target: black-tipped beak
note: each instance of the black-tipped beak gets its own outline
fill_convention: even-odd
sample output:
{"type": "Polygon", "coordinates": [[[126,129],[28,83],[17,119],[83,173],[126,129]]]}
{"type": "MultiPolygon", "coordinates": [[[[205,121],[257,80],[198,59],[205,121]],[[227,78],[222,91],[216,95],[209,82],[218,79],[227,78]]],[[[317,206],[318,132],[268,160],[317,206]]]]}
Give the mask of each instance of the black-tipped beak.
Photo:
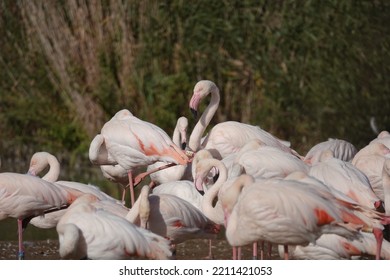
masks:
{"type": "Polygon", "coordinates": [[[194,118],[197,119],[197,114],[198,114],[197,110],[195,110],[191,108],[190,109],[192,113],[194,118]]]}
{"type": "Polygon", "coordinates": [[[184,150],[186,149],[186,142],[182,142],[184,143],[181,143],[181,149],[184,150]]]}
{"type": "Polygon", "coordinates": [[[202,196],[206,193],[203,191],[198,190],[198,191],[202,196]]]}

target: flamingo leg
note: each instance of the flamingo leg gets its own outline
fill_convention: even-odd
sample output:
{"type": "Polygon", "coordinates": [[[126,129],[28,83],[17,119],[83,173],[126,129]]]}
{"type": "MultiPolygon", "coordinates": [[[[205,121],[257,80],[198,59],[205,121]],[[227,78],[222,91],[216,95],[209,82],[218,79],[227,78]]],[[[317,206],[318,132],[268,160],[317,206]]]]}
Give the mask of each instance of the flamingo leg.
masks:
{"type": "Polygon", "coordinates": [[[134,204],[135,200],[134,189],[134,185],[132,171],[130,171],[128,172],[129,182],[130,194],[131,204],[131,208],[134,204]]]}
{"type": "Polygon", "coordinates": [[[284,245],[284,258],[285,260],[289,260],[288,249],[288,245],[284,245]]]}
{"type": "Polygon", "coordinates": [[[233,246],[232,249],[232,258],[233,260],[237,260],[237,247],[233,246]]]}
{"type": "Polygon", "coordinates": [[[123,188],[122,195],[122,203],[125,204],[125,202],[126,190],[127,186],[123,188]]]}
{"type": "Polygon", "coordinates": [[[24,260],[25,255],[24,251],[23,242],[23,220],[21,219],[19,219],[17,220],[18,224],[18,243],[19,247],[18,256],[18,260],[24,260]]]}
{"type": "Polygon", "coordinates": [[[268,243],[268,255],[269,259],[272,259],[272,243],[268,243]]]}
{"type": "Polygon", "coordinates": [[[258,244],[259,243],[255,242],[253,244],[253,254],[252,258],[253,260],[257,260],[258,258],[258,244]]]}
{"type": "Polygon", "coordinates": [[[213,258],[212,247],[212,241],[213,240],[209,239],[209,253],[208,257],[209,259],[213,259],[214,257],[213,258]]]}
{"type": "Polygon", "coordinates": [[[261,244],[260,255],[260,259],[263,260],[264,260],[264,251],[265,247],[263,246],[265,246],[265,242],[263,241],[261,241],[260,246],[261,244]]]}
{"type": "Polygon", "coordinates": [[[141,173],[135,177],[134,181],[133,182],[133,186],[137,186],[145,177],[155,172],[171,167],[176,165],[178,164],[173,163],[169,163],[169,164],[162,166],[159,167],[155,169],[145,172],[141,173]]]}
{"type": "Polygon", "coordinates": [[[373,233],[375,237],[377,243],[376,254],[376,260],[378,260],[380,259],[381,251],[383,240],[383,234],[382,230],[378,228],[374,228],[373,231],[373,233]]]}

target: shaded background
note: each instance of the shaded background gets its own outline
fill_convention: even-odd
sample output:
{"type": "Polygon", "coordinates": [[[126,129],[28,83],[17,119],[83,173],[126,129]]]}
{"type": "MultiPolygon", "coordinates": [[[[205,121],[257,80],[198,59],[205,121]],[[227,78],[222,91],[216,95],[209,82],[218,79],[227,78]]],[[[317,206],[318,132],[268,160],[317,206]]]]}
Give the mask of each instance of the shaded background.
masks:
{"type": "Polygon", "coordinates": [[[370,119],[374,117],[378,131],[390,129],[389,111],[390,107],[390,2],[385,0],[324,1],[242,0],[159,1],[155,0],[135,1],[104,0],[30,1],[2,0],[0,4],[0,141],[1,171],[26,172],[31,155],[37,151],[45,150],[57,156],[62,164],[61,179],[95,183],[109,193],[119,197],[119,189],[104,179],[98,167],[92,166],[88,159],[89,143],[108,119],[120,109],[128,108],[135,116],[158,125],[171,135],[178,116],[189,117],[191,128],[196,124],[189,111],[188,105],[194,84],[201,79],[209,79],[217,84],[221,92],[220,106],[210,126],[226,120],[234,120],[257,125],[280,138],[291,141],[293,148],[303,155],[315,144],[331,137],[347,140],[360,149],[377,135],[370,126],[370,119]]]}

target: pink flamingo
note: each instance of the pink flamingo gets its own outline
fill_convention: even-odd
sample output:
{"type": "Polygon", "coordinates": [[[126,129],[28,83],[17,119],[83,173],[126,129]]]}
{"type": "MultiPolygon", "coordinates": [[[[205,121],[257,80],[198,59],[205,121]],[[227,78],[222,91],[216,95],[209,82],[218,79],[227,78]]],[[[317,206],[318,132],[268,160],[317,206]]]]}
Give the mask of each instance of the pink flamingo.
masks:
{"type": "Polygon", "coordinates": [[[381,131],[377,136],[377,137],[370,142],[370,144],[373,143],[377,142],[381,143],[385,145],[389,148],[390,148],[390,132],[388,131],[381,131]]]}
{"type": "MultiPolygon", "coordinates": [[[[177,181],[181,179],[189,166],[187,165],[178,165],[156,172],[151,173],[150,176],[153,185],[156,185],[173,181],[177,181]]],[[[188,119],[185,117],[178,118],[172,137],[172,140],[175,145],[179,147],[183,150],[185,150],[187,142],[188,119]]],[[[148,166],[147,169],[149,171],[157,169],[157,168],[165,165],[166,163],[160,161],[148,166]]]]}
{"type": "Polygon", "coordinates": [[[247,152],[241,153],[236,157],[235,162],[241,166],[242,166],[244,173],[257,178],[268,178],[277,177],[282,178],[293,172],[300,171],[305,173],[309,173],[309,166],[303,161],[290,153],[287,153],[277,148],[260,144],[257,149],[253,149],[247,152]]]}
{"type": "MultiPolygon", "coordinates": [[[[53,183],[60,187],[64,187],[74,189],[83,193],[89,193],[94,195],[99,198],[100,203],[100,207],[117,214],[123,216],[127,215],[128,209],[119,200],[115,199],[102,191],[96,186],[73,181],[68,181],[58,180],[60,172],[60,164],[57,158],[53,155],[47,152],[35,152],[31,159],[28,173],[35,176],[39,174],[49,166],[49,171],[41,178],[45,180],[53,183]]],[[[33,225],[39,228],[53,228],[57,225],[58,221],[67,210],[63,209],[41,216],[35,217],[29,222],[33,225]]]]}
{"type": "Polygon", "coordinates": [[[390,156],[390,149],[382,143],[371,143],[358,151],[351,163],[365,174],[369,180],[373,190],[378,197],[384,202],[384,194],[382,182],[382,174],[384,162],[386,158],[390,156]]]}
{"type": "Polygon", "coordinates": [[[66,259],[101,259],[105,260],[112,259],[129,259],[134,256],[138,256],[153,259],[169,259],[171,255],[169,242],[163,238],[144,229],[138,227],[128,221],[123,217],[118,216],[94,206],[98,198],[91,194],[85,194],[76,200],[71,206],[58,223],[56,228],[58,233],[60,246],[59,251],[61,258],[66,259]]]}
{"type": "Polygon", "coordinates": [[[89,158],[93,164],[104,165],[110,164],[114,165],[118,164],[128,172],[131,198],[131,204],[134,205],[134,188],[144,177],[158,170],[145,172],[133,178],[133,170],[137,167],[150,165],[158,161],[170,163],[157,169],[160,170],[178,164],[186,165],[190,160],[183,151],[173,143],[171,139],[162,129],[155,125],[134,117],[128,110],[124,109],[116,113],[114,117],[103,126],[100,133],[91,141],[89,152],[89,158]]]}
{"type": "MultiPolygon", "coordinates": [[[[367,255],[376,256],[376,240],[374,234],[360,231],[357,239],[350,240],[339,235],[333,234],[323,234],[317,239],[315,244],[310,243],[308,246],[288,246],[289,255],[292,259],[311,260],[328,260],[351,259],[367,255]]],[[[381,259],[390,259],[390,242],[383,240],[383,246],[380,255],[381,259]]],[[[278,246],[279,255],[283,258],[284,250],[284,246],[278,246]]]]}
{"type": "Polygon", "coordinates": [[[189,148],[193,151],[197,151],[200,149],[207,149],[211,151],[216,158],[223,158],[232,153],[236,152],[250,140],[253,139],[259,139],[267,145],[272,146],[293,154],[299,156],[297,152],[288,147],[289,143],[276,138],[271,134],[257,126],[250,125],[238,122],[232,121],[223,122],[218,124],[213,127],[202,142],[200,141],[205,130],[215,113],[218,107],[220,99],[219,89],[212,81],[202,80],[195,85],[192,97],[189,105],[192,112],[196,115],[199,107],[200,101],[210,94],[211,94],[211,99],[209,104],[205,110],[194,128],[189,140],[189,148]]]}
{"type": "Polygon", "coordinates": [[[129,212],[126,219],[136,224],[170,240],[173,246],[189,239],[215,239],[220,230],[219,226],[207,218],[203,213],[190,203],[176,196],[168,194],[150,194],[150,186],[146,185],[141,190],[140,194],[134,205],[129,212]]]}
{"type": "Polygon", "coordinates": [[[24,259],[23,238],[23,230],[28,224],[32,218],[53,211],[57,211],[62,208],[68,207],[81,193],[75,190],[66,187],[61,188],[51,183],[34,176],[15,173],[6,172],[4,173],[0,173],[0,220],[2,220],[9,217],[16,218],[18,222],[18,234],[19,246],[18,259],[24,259]]]}
{"type": "Polygon", "coordinates": [[[351,161],[354,156],[357,152],[356,147],[351,143],[347,141],[340,139],[333,139],[331,138],[326,141],[322,142],[315,145],[309,150],[303,160],[309,164],[314,164],[318,162],[320,158],[322,153],[330,149],[333,153],[334,157],[340,159],[344,161],[351,161]]]}
{"type": "Polygon", "coordinates": [[[329,193],[325,194],[308,185],[288,180],[276,179],[254,181],[253,177],[246,175],[241,175],[230,188],[225,191],[221,197],[221,201],[227,223],[226,236],[230,246],[242,246],[260,240],[285,246],[285,259],[288,259],[288,245],[307,245],[317,239],[324,233],[335,233],[350,238],[355,238],[357,229],[365,224],[360,218],[353,214],[351,210],[329,193]]]}
{"type": "Polygon", "coordinates": [[[342,192],[358,203],[372,209],[378,209],[381,205],[381,199],[375,194],[367,177],[365,174],[349,162],[333,157],[333,152],[329,151],[324,151],[319,161],[310,168],[309,175],[313,176],[325,184],[342,192]]]}

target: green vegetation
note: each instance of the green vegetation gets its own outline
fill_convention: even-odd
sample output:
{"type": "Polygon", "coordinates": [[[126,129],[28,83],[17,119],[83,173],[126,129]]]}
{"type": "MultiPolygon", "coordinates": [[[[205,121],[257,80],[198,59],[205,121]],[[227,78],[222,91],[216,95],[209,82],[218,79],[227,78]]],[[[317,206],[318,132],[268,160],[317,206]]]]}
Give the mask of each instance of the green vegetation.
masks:
{"type": "MultiPolygon", "coordinates": [[[[370,117],[375,117],[379,130],[389,129],[390,89],[390,2],[383,0],[272,1],[262,0],[212,1],[208,0],[136,1],[103,0],[91,1],[17,1],[8,0],[0,2],[0,126],[2,133],[0,145],[4,170],[25,171],[32,152],[46,150],[56,155],[72,169],[84,165],[83,177],[90,173],[90,164],[87,157],[89,142],[111,116],[121,108],[127,108],[138,117],[156,124],[171,134],[177,118],[182,115],[191,118],[188,106],[193,87],[199,79],[211,79],[219,86],[222,96],[221,104],[212,124],[227,120],[235,120],[258,125],[281,138],[289,140],[297,151],[304,155],[312,145],[330,137],[348,140],[360,148],[375,136],[369,125],[370,117]]],[[[88,179],[101,172],[95,169],[88,179]]]]}

